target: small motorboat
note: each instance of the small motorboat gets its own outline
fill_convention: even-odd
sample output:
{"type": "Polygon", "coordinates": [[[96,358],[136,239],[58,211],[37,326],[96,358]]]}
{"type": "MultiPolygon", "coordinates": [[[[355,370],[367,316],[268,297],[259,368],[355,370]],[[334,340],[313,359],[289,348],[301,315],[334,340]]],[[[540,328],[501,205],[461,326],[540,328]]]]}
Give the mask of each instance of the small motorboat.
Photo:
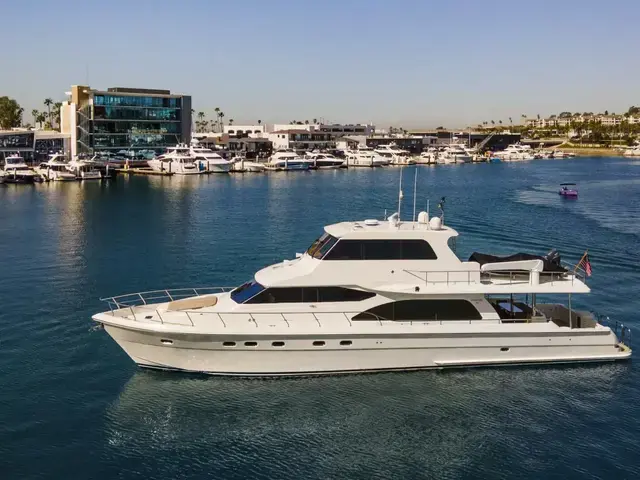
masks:
{"type": "Polygon", "coordinates": [[[575,183],[564,183],[560,184],[561,189],[558,191],[559,195],[568,198],[577,198],[578,196],[578,191],[575,183]]]}

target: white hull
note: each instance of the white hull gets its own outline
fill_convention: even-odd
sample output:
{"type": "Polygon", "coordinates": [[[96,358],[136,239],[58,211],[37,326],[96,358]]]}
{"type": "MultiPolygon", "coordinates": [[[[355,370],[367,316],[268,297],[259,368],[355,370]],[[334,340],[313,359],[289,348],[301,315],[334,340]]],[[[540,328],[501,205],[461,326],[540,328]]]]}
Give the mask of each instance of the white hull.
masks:
{"type": "Polygon", "coordinates": [[[381,332],[373,335],[343,334],[323,335],[320,330],[314,337],[307,334],[296,337],[291,335],[234,335],[230,332],[224,335],[202,335],[136,331],[105,324],[105,329],[112,337],[139,366],[223,375],[257,376],[323,374],[356,372],[515,364],[555,363],[623,360],[630,356],[630,351],[624,347],[619,347],[616,336],[607,328],[587,332],[560,328],[544,333],[537,330],[526,333],[526,325],[521,324],[501,332],[488,330],[479,336],[477,330],[466,332],[462,327],[458,333],[445,333],[449,328],[434,329],[421,335],[390,335],[381,332]],[[322,347],[312,347],[312,341],[323,340],[327,344],[322,347]],[[222,342],[235,341],[238,347],[223,347],[222,342]],[[272,347],[273,340],[286,342],[284,347],[272,347]],[[258,346],[244,347],[244,341],[256,341],[258,346]],[[339,343],[347,339],[353,343],[344,347],[339,343]],[[162,343],[171,341],[171,346],[162,343]]]}
{"type": "Polygon", "coordinates": [[[213,173],[229,173],[234,163],[225,161],[222,162],[218,161],[214,162],[208,161],[200,161],[202,168],[208,172],[213,173]]]}
{"type": "Polygon", "coordinates": [[[171,173],[177,175],[195,175],[207,173],[203,170],[198,169],[196,165],[192,163],[190,167],[185,167],[185,165],[179,162],[165,162],[158,160],[149,160],[148,163],[149,167],[158,172],[164,172],[171,173]]]}
{"type": "Polygon", "coordinates": [[[380,167],[388,165],[388,161],[379,159],[366,159],[348,158],[347,163],[348,167],[380,167]]]}

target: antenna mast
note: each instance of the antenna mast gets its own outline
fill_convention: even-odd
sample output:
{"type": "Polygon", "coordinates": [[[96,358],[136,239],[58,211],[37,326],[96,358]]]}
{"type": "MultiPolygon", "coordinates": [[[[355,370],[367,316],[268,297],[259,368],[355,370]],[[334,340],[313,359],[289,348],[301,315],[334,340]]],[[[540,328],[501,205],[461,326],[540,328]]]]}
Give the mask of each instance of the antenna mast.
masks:
{"type": "Polygon", "coordinates": [[[415,168],[414,184],[413,205],[413,217],[414,227],[415,229],[416,214],[416,210],[417,190],[417,180],[418,168],[415,168]]]}
{"type": "Polygon", "coordinates": [[[403,197],[402,186],[402,178],[403,168],[401,165],[400,172],[399,188],[398,203],[398,212],[397,210],[398,216],[398,222],[400,222],[401,216],[400,218],[401,208],[401,202],[403,197]]]}

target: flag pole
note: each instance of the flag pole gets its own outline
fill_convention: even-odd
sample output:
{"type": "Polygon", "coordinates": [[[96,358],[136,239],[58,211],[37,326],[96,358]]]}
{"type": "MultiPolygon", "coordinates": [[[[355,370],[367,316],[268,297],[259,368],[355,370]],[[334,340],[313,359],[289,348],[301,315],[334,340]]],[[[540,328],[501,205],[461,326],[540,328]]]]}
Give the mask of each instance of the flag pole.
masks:
{"type": "Polygon", "coordinates": [[[573,273],[575,274],[580,267],[580,266],[587,255],[588,253],[588,249],[587,249],[579,261],[575,266],[573,273]]]}

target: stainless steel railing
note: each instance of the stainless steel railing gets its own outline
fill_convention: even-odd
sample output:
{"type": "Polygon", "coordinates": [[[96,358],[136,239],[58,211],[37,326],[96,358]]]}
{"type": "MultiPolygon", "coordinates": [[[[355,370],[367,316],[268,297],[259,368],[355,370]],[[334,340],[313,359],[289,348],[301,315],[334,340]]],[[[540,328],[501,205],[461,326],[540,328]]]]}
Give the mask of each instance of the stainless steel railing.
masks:
{"type": "Polygon", "coordinates": [[[237,287],[198,287],[196,288],[184,288],[157,290],[133,293],[110,297],[101,298],[100,300],[108,303],[111,310],[116,309],[126,308],[151,304],[169,302],[176,300],[197,296],[228,292],[237,287]]]}
{"type": "MultiPolygon", "coordinates": [[[[405,270],[403,271],[421,280],[425,285],[432,284],[444,284],[448,285],[465,284],[469,285],[476,284],[485,284],[499,281],[500,285],[508,285],[527,284],[531,283],[531,273],[524,271],[502,271],[482,272],[479,270],[431,270],[427,271],[415,270],[405,270]]],[[[552,284],[557,281],[571,281],[572,286],[576,279],[583,282],[586,280],[576,272],[566,271],[568,272],[540,272],[539,284],[552,284]]]]}

